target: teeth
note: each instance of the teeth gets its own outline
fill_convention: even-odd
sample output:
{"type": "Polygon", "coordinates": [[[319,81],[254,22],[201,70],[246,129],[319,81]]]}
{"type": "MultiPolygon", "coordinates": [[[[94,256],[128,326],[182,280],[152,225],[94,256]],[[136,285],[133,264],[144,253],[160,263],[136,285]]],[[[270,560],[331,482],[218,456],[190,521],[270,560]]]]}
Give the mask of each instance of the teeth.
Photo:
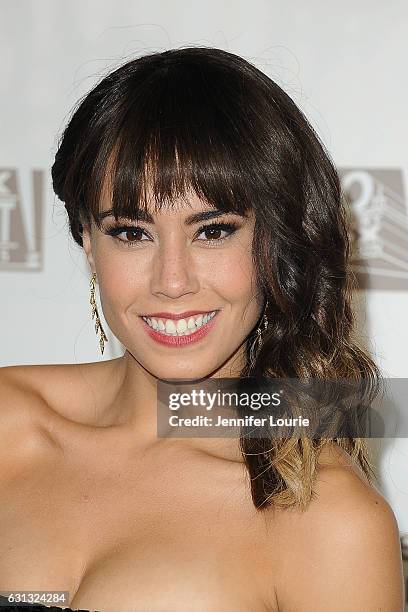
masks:
{"type": "Polygon", "coordinates": [[[156,331],[162,332],[164,335],[175,336],[180,336],[189,335],[204,325],[215,316],[216,311],[211,311],[213,312],[207,313],[203,316],[202,314],[195,317],[191,316],[188,320],[184,319],[180,319],[176,321],[169,319],[165,320],[147,317],[142,317],[148,324],[151,327],[156,331]]]}
{"type": "Polygon", "coordinates": [[[176,332],[176,326],[173,320],[169,319],[167,319],[165,325],[165,330],[167,334],[174,333],[176,332]]]}
{"type": "Polygon", "coordinates": [[[187,322],[184,320],[186,319],[182,319],[178,320],[176,325],[177,331],[177,333],[185,332],[187,329],[187,322]]]}

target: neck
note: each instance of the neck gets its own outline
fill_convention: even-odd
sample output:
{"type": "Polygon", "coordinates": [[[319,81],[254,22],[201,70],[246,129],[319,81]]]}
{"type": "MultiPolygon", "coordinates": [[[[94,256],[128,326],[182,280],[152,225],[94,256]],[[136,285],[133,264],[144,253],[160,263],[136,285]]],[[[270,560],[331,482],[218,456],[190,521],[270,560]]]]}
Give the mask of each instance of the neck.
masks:
{"type": "MultiPolygon", "coordinates": [[[[238,438],[187,438],[157,437],[157,390],[160,380],[140,365],[140,363],[126,350],[123,356],[106,363],[109,370],[106,377],[108,382],[100,390],[101,396],[98,405],[102,407],[97,414],[98,425],[116,427],[121,436],[131,436],[137,446],[141,448],[164,443],[177,444],[195,449],[223,459],[241,463],[242,459],[238,438]],[[110,389],[109,397],[105,396],[108,385],[110,389]]],[[[240,355],[236,354],[233,359],[207,378],[237,378],[241,364],[240,355]]]]}

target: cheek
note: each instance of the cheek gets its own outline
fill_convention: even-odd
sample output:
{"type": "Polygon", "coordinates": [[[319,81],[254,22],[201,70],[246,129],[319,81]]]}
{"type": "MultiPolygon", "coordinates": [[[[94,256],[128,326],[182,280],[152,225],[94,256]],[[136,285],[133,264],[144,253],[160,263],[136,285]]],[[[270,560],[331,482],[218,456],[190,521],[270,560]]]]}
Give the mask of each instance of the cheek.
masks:
{"type": "Polygon", "coordinates": [[[109,305],[117,307],[121,305],[126,306],[129,302],[134,300],[134,296],[138,294],[142,287],[143,274],[139,274],[135,273],[135,260],[131,253],[122,252],[116,249],[108,249],[98,248],[95,253],[95,263],[100,289],[101,298],[103,297],[104,308],[114,309],[109,305]]]}
{"type": "Polygon", "coordinates": [[[254,294],[256,285],[255,280],[255,273],[251,254],[249,250],[238,247],[223,258],[219,258],[218,262],[215,262],[212,271],[212,277],[219,287],[222,288],[222,293],[230,298],[231,302],[238,301],[246,299],[254,294]]]}

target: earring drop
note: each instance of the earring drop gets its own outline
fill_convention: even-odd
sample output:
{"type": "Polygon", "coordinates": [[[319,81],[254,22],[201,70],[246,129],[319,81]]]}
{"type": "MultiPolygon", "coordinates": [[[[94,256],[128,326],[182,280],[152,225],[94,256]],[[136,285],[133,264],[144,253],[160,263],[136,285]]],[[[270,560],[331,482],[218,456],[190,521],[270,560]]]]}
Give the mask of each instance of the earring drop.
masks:
{"type": "Polygon", "coordinates": [[[258,327],[256,331],[256,336],[250,348],[250,362],[251,368],[254,364],[257,356],[263,344],[263,340],[262,335],[267,330],[269,322],[267,316],[266,311],[268,307],[268,300],[266,303],[262,320],[258,327]]]}
{"type": "Polygon", "coordinates": [[[97,280],[96,277],[96,273],[93,273],[90,282],[90,302],[92,310],[92,320],[96,317],[95,326],[95,332],[97,335],[100,331],[100,337],[99,342],[100,348],[102,355],[104,352],[104,345],[108,340],[103,329],[99,316],[95,296],[95,289],[97,280]]]}

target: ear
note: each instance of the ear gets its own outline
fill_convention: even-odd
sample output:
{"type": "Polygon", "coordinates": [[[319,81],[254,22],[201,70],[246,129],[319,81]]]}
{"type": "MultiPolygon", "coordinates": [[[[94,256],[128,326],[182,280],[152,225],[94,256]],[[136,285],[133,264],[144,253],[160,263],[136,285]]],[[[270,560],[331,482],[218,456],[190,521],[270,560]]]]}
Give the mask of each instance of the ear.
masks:
{"type": "Polygon", "coordinates": [[[96,273],[94,260],[92,250],[92,240],[90,227],[88,225],[84,225],[82,235],[82,244],[92,273],[96,273]]]}

